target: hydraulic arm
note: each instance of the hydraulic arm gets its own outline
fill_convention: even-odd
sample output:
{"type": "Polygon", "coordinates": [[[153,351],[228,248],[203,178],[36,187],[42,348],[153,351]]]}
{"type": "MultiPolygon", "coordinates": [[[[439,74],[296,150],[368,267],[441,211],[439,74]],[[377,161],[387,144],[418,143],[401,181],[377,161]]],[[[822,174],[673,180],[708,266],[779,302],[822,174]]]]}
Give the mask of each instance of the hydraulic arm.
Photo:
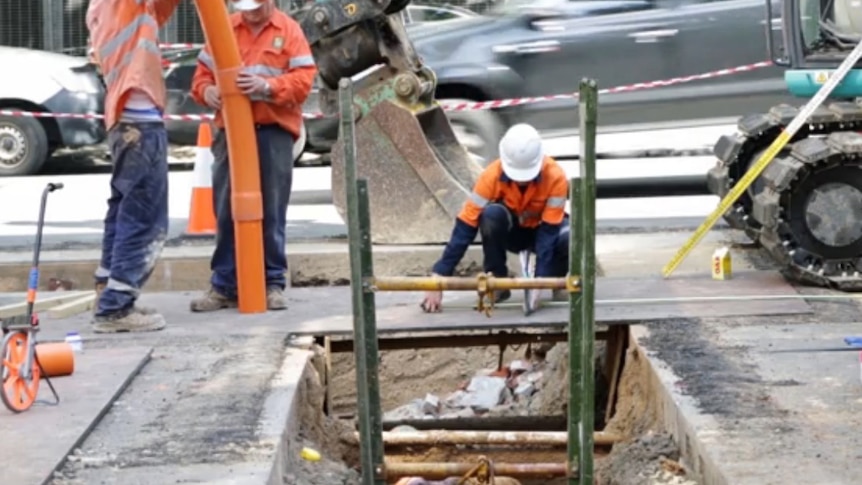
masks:
{"type": "MultiPolygon", "coordinates": [[[[744,230],[749,237],[760,243],[772,259],[779,264],[788,279],[812,285],[852,291],[862,290],[862,134],[862,75],[858,63],[840,82],[829,99],[810,115],[806,123],[724,217],[732,227],[744,230]]],[[[854,0],[784,0],[781,7],[783,56],[776,56],[770,21],[766,21],[768,45],[774,64],[786,67],[785,80],[791,93],[800,97],[812,97],[862,38],[862,10],[853,6],[854,0]]],[[[723,198],[799,111],[794,106],[778,105],[765,112],[740,117],[737,134],[721,136],[713,151],[720,161],[708,173],[710,191],[723,198]]],[[[767,0],[767,16],[772,18],[773,4],[767,0]]]]}
{"type": "MultiPolygon", "coordinates": [[[[458,142],[442,109],[434,100],[436,79],[432,70],[423,65],[406,33],[400,14],[410,0],[321,0],[304,9],[300,23],[309,42],[319,71],[321,110],[325,115],[337,115],[338,81],[342,78],[352,78],[354,82],[354,103],[358,117],[356,125],[357,177],[368,179],[373,243],[416,244],[448,241],[453,222],[481,169],[458,142]]],[[[344,181],[343,138],[341,134],[332,150],[332,180],[333,202],[341,217],[345,218],[346,205],[344,181]]]]}

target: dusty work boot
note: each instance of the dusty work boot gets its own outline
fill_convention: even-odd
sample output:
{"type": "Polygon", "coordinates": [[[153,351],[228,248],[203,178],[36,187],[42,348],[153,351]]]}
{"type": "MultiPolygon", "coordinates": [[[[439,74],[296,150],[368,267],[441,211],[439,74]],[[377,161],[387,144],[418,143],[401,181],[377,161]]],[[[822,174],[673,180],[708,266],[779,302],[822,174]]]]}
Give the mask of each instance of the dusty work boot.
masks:
{"type": "Polygon", "coordinates": [[[267,290],[267,310],[282,310],[287,309],[287,305],[286,300],[281,289],[277,287],[269,287],[267,290]]]}
{"type": "Polygon", "coordinates": [[[116,333],[157,331],[162,329],[166,326],[166,322],[163,316],[157,313],[144,313],[138,308],[135,308],[123,315],[100,317],[95,317],[93,323],[93,328],[95,333],[116,333]]]}
{"type": "MultiPolygon", "coordinates": [[[[96,295],[92,310],[94,315],[98,310],[98,302],[102,293],[103,293],[106,287],[106,283],[95,283],[95,291],[96,295]]],[[[153,314],[157,313],[156,309],[151,307],[145,306],[137,306],[136,304],[136,308],[140,313],[147,314],[153,314]]]]}
{"type": "Polygon", "coordinates": [[[226,297],[213,288],[212,288],[202,297],[191,301],[190,308],[192,312],[208,312],[237,307],[237,300],[226,297]]]}

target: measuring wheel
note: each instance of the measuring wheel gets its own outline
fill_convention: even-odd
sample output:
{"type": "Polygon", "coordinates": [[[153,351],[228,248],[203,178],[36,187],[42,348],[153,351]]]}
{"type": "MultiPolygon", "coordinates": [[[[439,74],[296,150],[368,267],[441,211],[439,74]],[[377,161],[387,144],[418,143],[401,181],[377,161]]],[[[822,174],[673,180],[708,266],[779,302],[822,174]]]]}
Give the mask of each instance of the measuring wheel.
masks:
{"type": "Polygon", "coordinates": [[[0,355],[2,355],[2,392],[0,392],[0,399],[11,412],[19,413],[28,410],[36,400],[41,377],[41,373],[35,358],[35,352],[31,344],[31,336],[28,332],[14,331],[7,334],[3,339],[0,355]]]}

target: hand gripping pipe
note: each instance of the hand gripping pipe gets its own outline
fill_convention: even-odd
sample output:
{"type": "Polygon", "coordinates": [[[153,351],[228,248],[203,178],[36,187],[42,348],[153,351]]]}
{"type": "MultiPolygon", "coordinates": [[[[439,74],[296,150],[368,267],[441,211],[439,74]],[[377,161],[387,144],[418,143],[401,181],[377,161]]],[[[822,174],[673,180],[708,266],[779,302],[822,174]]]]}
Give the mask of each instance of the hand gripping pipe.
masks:
{"type": "Polygon", "coordinates": [[[232,192],[231,203],[234,223],[238,302],[238,308],[241,313],[260,313],[266,311],[266,301],[262,225],[263,216],[258,153],[250,100],[237,87],[236,78],[243,66],[238,47],[231,28],[226,3],[217,1],[195,0],[201,23],[215,63],[216,82],[222,97],[222,112],[224,116],[230,162],[229,167],[232,192]]]}

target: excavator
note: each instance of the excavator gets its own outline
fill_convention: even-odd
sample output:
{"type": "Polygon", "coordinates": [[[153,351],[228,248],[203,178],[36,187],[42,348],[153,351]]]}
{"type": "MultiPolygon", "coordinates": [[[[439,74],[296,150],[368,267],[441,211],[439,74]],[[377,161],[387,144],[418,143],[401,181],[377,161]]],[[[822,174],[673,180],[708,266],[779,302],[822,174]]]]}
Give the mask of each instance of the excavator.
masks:
{"type": "MultiPolygon", "coordinates": [[[[356,176],[368,180],[372,238],[374,244],[417,244],[440,243],[449,240],[454,220],[481,171],[481,167],[459,143],[442,107],[435,100],[436,77],[433,71],[422,63],[406,33],[402,13],[410,0],[319,0],[305,6],[297,17],[309,43],[318,68],[320,107],[324,115],[333,116],[338,114],[338,83],[341,78],[353,78],[356,119],[356,176]]],[[[340,134],[331,151],[333,205],[345,221],[346,206],[342,149],[345,141],[340,134]]]]}
{"type": "MultiPolygon", "coordinates": [[[[307,5],[300,21],[318,66],[321,85],[321,108],[325,115],[336,115],[338,80],[344,77],[353,78],[356,125],[357,176],[368,179],[373,244],[424,244],[447,242],[454,219],[481,169],[458,142],[441,107],[434,100],[436,77],[415,53],[399,13],[406,8],[410,0],[318,0],[307,5]]],[[[745,231],[780,266],[785,277],[801,283],[850,291],[862,289],[862,146],[854,144],[856,130],[862,130],[862,103],[853,100],[862,95],[862,71],[853,69],[833,92],[832,98],[818,108],[786,146],[724,216],[731,227],[745,231]]],[[[862,37],[862,11],[857,0],[783,0],[780,5],[782,49],[773,40],[775,0],[766,0],[766,46],[774,64],[786,67],[785,79],[791,95],[811,98],[862,37]]],[[[713,147],[718,163],[706,175],[709,193],[724,197],[797,114],[799,108],[781,104],[764,113],[747,114],[739,119],[737,133],[722,136],[713,147]]],[[[346,210],[342,153],[343,140],[340,135],[332,152],[332,200],[343,219],[346,210]]]]}
{"type": "MultiPolygon", "coordinates": [[[[858,133],[862,129],[862,67],[858,61],[833,90],[830,97],[815,110],[798,131],[723,217],[731,227],[741,230],[777,264],[786,279],[806,285],[835,289],[849,292],[862,290],[862,140],[858,133]]],[[[778,55],[772,32],[773,4],[767,0],[767,45],[773,63],[786,68],[784,76],[790,95],[811,99],[862,39],[862,8],[857,0],[782,0],[781,5],[782,53],[778,55]]],[[[719,161],[707,174],[708,191],[723,198],[745,174],[797,114],[800,108],[782,103],[763,113],[746,114],[738,120],[736,133],[720,136],[712,151],[719,161]]]]}

